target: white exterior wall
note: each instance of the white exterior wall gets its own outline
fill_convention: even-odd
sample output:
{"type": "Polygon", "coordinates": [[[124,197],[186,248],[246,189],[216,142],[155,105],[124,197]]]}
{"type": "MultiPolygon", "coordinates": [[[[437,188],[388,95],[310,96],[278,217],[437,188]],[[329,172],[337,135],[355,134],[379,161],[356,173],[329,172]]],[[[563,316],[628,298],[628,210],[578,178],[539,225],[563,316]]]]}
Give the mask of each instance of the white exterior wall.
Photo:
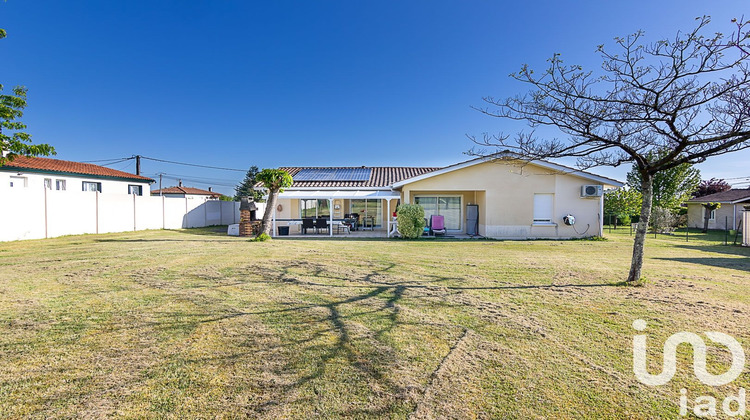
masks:
{"type": "MultiPolygon", "coordinates": [[[[149,229],[174,229],[239,223],[239,202],[153,196],[140,196],[128,194],[45,190],[42,184],[36,188],[9,188],[9,183],[1,182],[0,187],[0,241],[47,238],[65,235],[88,234],[131,231],[149,229]]],[[[261,203],[259,209],[261,215],[264,207],[261,203]]]]}
{"type": "Polygon", "coordinates": [[[0,188],[5,187],[9,187],[11,177],[23,177],[27,179],[27,184],[26,188],[30,190],[44,189],[44,179],[52,179],[52,190],[55,190],[55,180],[66,180],[66,191],[77,192],[82,192],[82,182],[100,182],[102,185],[102,194],[108,194],[112,193],[119,194],[128,194],[128,185],[141,185],[143,196],[150,195],[150,185],[147,181],[129,180],[116,180],[82,176],[60,175],[29,172],[0,170],[0,188]]]}
{"type": "Polygon", "coordinates": [[[402,202],[414,203],[414,197],[432,192],[449,195],[451,191],[463,193],[463,209],[469,201],[479,204],[479,233],[484,236],[497,239],[566,239],[600,235],[602,230],[602,197],[581,198],[582,185],[603,185],[573,174],[563,174],[533,165],[521,166],[502,163],[487,162],[406,184],[402,188],[402,202]],[[552,223],[533,223],[534,194],[553,194],[552,223]],[[569,213],[577,219],[574,227],[563,224],[563,217],[569,213]]]}

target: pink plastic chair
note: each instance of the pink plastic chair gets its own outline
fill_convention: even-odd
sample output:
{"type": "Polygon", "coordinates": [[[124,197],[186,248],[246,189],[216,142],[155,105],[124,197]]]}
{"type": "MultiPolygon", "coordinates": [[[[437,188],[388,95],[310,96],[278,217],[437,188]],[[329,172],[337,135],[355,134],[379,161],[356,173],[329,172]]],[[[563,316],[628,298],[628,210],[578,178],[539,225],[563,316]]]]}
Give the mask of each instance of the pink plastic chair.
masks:
{"type": "Polygon", "coordinates": [[[440,215],[432,215],[430,221],[430,228],[433,235],[445,235],[446,233],[445,225],[444,216],[440,215]]]}

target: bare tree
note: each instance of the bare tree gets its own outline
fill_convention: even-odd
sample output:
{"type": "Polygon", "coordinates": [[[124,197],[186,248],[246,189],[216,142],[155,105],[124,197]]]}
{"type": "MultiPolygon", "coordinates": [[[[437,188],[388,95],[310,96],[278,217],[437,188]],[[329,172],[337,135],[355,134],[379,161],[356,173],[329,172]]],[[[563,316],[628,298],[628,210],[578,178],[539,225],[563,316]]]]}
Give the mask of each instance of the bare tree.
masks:
{"type": "Polygon", "coordinates": [[[568,139],[541,139],[532,132],[522,133],[512,138],[503,134],[472,139],[485,149],[471,151],[475,154],[490,154],[485,147],[509,151],[525,160],[576,157],[580,167],[611,166],[633,163],[640,174],[643,199],[640,219],[636,234],[628,282],[637,282],[641,277],[645,238],[651,212],[654,175],[684,163],[695,164],[710,158],[750,147],[750,31],[750,21],[733,20],[734,26],[732,34],[711,33],[707,35],[710,17],[696,18],[697,26],[691,32],[678,32],[674,38],[645,43],[642,30],[624,38],[615,38],[616,52],[611,54],[602,44],[597,49],[603,61],[600,75],[576,65],[564,65],[559,53],[552,56],[548,70],[538,75],[526,65],[510,76],[531,86],[530,93],[505,99],[483,98],[487,105],[475,108],[490,116],[527,122],[532,129],[544,126],[557,127],[568,139]],[[655,153],[665,148],[669,153],[655,153]]]}

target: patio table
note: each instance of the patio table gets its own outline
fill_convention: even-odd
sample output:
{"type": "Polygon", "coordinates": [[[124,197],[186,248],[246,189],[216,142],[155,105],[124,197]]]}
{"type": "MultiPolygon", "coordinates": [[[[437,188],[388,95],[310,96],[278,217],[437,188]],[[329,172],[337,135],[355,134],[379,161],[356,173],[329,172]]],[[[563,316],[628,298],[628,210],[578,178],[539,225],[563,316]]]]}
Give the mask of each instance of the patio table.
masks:
{"type": "Polygon", "coordinates": [[[288,222],[288,226],[291,226],[289,227],[296,225],[298,226],[298,231],[301,232],[301,228],[302,222],[301,220],[293,220],[288,222]]]}

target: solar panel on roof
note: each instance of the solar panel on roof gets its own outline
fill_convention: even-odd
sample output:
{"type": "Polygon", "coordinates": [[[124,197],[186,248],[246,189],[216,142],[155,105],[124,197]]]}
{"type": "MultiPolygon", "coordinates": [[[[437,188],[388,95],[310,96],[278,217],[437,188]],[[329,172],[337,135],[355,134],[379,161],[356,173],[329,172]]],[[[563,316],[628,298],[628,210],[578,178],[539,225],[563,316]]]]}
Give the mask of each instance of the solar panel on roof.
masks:
{"type": "Polygon", "coordinates": [[[296,181],[366,181],[370,179],[371,169],[369,168],[309,168],[305,169],[302,169],[292,178],[296,181]]]}

